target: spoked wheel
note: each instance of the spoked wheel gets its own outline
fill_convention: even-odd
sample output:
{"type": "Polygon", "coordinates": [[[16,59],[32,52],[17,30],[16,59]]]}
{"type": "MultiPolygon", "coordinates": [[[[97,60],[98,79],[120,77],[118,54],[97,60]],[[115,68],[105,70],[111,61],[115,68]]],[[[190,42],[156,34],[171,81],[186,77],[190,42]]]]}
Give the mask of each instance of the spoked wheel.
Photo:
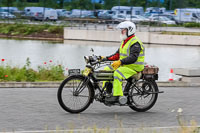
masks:
{"type": "Polygon", "coordinates": [[[79,113],[87,109],[93,100],[94,96],[94,92],[89,84],[88,80],[84,76],[78,75],[73,75],[64,80],[61,84],[58,90],[57,96],[59,104],[65,111],[72,113],[79,113]]]}
{"type": "Polygon", "coordinates": [[[152,108],[155,103],[156,103],[158,95],[158,89],[157,85],[155,81],[151,81],[141,80],[143,81],[138,81],[135,85],[134,84],[130,90],[129,95],[128,101],[129,99],[129,107],[135,111],[142,112],[144,112],[152,108]]]}

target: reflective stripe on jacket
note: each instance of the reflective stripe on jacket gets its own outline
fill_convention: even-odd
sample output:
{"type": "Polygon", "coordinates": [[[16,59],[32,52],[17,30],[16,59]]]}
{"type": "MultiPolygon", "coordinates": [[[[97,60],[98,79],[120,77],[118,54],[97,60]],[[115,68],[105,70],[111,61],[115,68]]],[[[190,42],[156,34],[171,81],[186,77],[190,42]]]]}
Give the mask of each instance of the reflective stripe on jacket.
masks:
{"type": "Polygon", "coordinates": [[[144,68],[145,51],[145,49],[142,42],[135,36],[136,37],[131,38],[122,49],[123,42],[122,42],[119,50],[120,56],[120,60],[121,60],[128,57],[130,54],[130,47],[137,42],[140,44],[141,49],[140,53],[136,62],[132,64],[124,65],[122,66],[125,66],[135,70],[139,72],[143,70],[144,68]]]}

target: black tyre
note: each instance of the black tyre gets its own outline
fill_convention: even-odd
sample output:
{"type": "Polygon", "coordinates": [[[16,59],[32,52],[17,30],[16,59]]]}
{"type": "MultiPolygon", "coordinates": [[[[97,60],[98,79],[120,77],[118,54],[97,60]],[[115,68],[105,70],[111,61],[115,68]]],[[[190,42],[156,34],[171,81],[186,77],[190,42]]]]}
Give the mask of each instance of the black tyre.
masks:
{"type": "Polygon", "coordinates": [[[58,90],[57,95],[58,101],[61,107],[66,111],[72,113],[79,113],[87,109],[92,102],[94,98],[94,91],[90,83],[91,82],[85,82],[87,78],[81,75],[73,75],[64,80],[61,84],[58,90]]]}
{"type": "Polygon", "coordinates": [[[141,80],[143,81],[138,81],[136,85],[132,86],[129,92],[129,99],[128,97],[129,103],[129,107],[135,111],[140,112],[144,112],[152,108],[156,102],[159,94],[154,92],[158,92],[158,87],[155,81],[153,80],[145,81],[147,80],[141,80]]]}

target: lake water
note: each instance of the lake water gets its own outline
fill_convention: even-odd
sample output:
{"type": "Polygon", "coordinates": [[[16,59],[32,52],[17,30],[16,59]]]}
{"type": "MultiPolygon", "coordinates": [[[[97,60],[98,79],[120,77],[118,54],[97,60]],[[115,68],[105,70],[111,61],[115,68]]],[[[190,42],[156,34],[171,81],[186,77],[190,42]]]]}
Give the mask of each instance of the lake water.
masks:
{"type": "MultiPolygon", "coordinates": [[[[31,63],[31,67],[35,69],[39,66],[53,64],[62,64],[66,69],[77,68],[84,69],[85,65],[83,56],[87,55],[91,55],[90,49],[93,48],[96,55],[102,55],[106,56],[114,53],[118,49],[119,45],[92,45],[74,44],[54,43],[46,41],[22,40],[0,39],[0,59],[5,59],[4,63],[1,60],[1,65],[6,64],[13,66],[21,66],[25,65],[27,59],[29,56],[31,63]],[[48,64],[44,64],[45,61],[48,64]],[[49,61],[52,60],[52,62],[49,61]]],[[[159,72],[159,80],[164,81],[168,80],[169,76],[170,68],[180,68],[200,67],[200,47],[181,46],[161,45],[145,45],[146,49],[146,57],[145,62],[151,65],[155,65],[159,67],[160,71],[159,72]]]]}

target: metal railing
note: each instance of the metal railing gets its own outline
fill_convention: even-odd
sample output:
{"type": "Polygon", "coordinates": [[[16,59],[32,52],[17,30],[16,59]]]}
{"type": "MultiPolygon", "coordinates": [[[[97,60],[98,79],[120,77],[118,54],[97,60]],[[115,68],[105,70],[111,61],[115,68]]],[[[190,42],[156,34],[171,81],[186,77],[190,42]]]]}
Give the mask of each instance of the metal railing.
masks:
{"type": "MultiPolygon", "coordinates": [[[[36,24],[40,25],[44,24],[55,25],[61,25],[68,28],[75,29],[94,30],[116,30],[115,26],[116,27],[121,21],[117,20],[94,19],[76,18],[68,18],[57,20],[56,22],[50,21],[32,21],[29,19],[24,19],[19,18],[11,19],[1,19],[0,17],[0,23],[13,23],[32,24],[36,24]]],[[[180,29],[180,27],[175,27],[171,28],[171,24],[170,26],[166,25],[164,26],[163,24],[159,23],[152,22],[148,21],[150,22],[140,22],[136,23],[137,29],[137,31],[141,32],[144,31],[156,32],[167,31],[171,29],[180,29]]],[[[182,27],[181,27],[182,29],[184,28],[182,27]]],[[[183,29],[182,31],[184,31],[183,29]]]]}

